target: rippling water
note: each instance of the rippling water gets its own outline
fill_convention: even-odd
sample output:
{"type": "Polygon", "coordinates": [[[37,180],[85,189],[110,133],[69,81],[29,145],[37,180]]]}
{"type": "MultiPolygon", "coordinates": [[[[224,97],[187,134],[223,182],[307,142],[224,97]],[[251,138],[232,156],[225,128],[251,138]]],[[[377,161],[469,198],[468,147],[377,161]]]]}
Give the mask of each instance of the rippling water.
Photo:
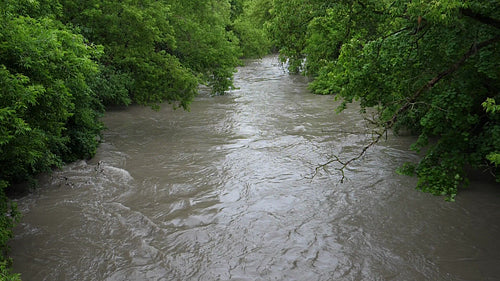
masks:
{"type": "Polygon", "coordinates": [[[167,104],[158,113],[139,106],[110,110],[103,119],[107,127],[103,142],[94,160],[76,162],[40,180],[43,187],[18,202],[24,216],[11,243],[15,269],[25,280],[500,280],[500,192],[494,183],[476,180],[453,203],[415,190],[416,179],[394,174],[395,167],[418,157],[407,150],[413,139],[409,137],[390,137],[346,170],[347,181],[342,183],[334,165],[312,177],[316,165],[327,161],[332,154],[339,154],[346,159],[355,155],[371,137],[369,130],[354,105],[341,115],[333,113],[337,104],[332,96],[317,96],[309,94],[305,77],[287,75],[273,56],[260,60],[251,61],[235,75],[237,89],[224,96],[212,97],[202,94],[192,105],[190,112],[174,111],[167,104]]]}

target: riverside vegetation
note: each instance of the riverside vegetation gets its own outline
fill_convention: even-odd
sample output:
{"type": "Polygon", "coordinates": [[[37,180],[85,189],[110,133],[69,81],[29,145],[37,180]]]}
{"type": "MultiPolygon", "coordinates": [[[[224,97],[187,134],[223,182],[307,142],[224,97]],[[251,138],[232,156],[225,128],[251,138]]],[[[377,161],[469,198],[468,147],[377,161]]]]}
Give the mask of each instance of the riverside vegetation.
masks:
{"type": "MultiPolygon", "coordinates": [[[[13,184],[24,182],[36,183],[34,176],[75,160],[93,157],[103,125],[98,120],[108,105],[142,104],[157,109],[161,103],[167,102],[178,108],[188,109],[201,84],[209,85],[214,96],[232,88],[232,76],[242,57],[259,57],[276,49],[292,73],[302,73],[312,77],[311,91],[317,94],[333,94],[343,101],[340,111],[353,101],[359,101],[362,109],[375,108],[377,113],[371,121],[379,126],[374,139],[361,153],[380,140],[388,130],[406,129],[420,136],[412,149],[425,151],[419,163],[409,163],[400,169],[400,173],[416,175],[419,179],[417,188],[454,200],[459,188],[467,185],[467,166],[487,170],[499,179],[500,149],[500,45],[500,8],[497,1],[424,0],[419,1],[363,0],[355,1],[285,0],[93,0],[85,1],[63,0],[7,0],[0,3],[0,167],[0,276],[5,280],[19,280],[20,276],[10,272],[6,244],[20,215],[5,193],[13,191],[13,184]]],[[[340,164],[339,171],[355,159],[345,160],[335,157],[324,165],[340,164]]]]}
{"type": "Polygon", "coordinates": [[[156,109],[160,103],[167,102],[186,110],[197,93],[200,83],[211,87],[213,94],[220,94],[232,87],[232,76],[241,56],[259,56],[268,52],[269,41],[244,7],[250,7],[253,1],[183,0],[125,0],[96,0],[84,1],[62,0],[8,0],[0,2],[0,213],[0,280],[19,280],[19,275],[10,272],[6,243],[12,235],[11,229],[20,216],[5,194],[13,191],[13,184],[27,181],[35,183],[34,176],[72,161],[92,157],[96,151],[100,133],[103,128],[99,118],[108,105],[127,105],[133,103],[151,106],[156,109]]]}
{"type": "Polygon", "coordinates": [[[390,129],[397,133],[403,128],[417,135],[418,139],[411,149],[418,152],[425,150],[419,163],[409,163],[398,169],[400,173],[418,176],[418,189],[454,200],[459,188],[467,185],[467,167],[489,171],[499,181],[498,166],[500,162],[500,116],[499,112],[500,66],[500,6],[497,1],[439,1],[435,0],[415,1],[371,0],[351,1],[342,1],[275,0],[271,29],[282,58],[287,61],[291,72],[302,72],[315,78],[310,87],[315,94],[334,94],[343,101],[338,110],[342,111],[350,102],[359,101],[363,112],[366,108],[375,108],[377,114],[370,121],[378,127],[373,141],[366,146],[359,156],[348,160],[342,160],[337,156],[322,165],[337,164],[341,173],[348,164],[362,156],[368,148],[380,140],[390,129]]]}

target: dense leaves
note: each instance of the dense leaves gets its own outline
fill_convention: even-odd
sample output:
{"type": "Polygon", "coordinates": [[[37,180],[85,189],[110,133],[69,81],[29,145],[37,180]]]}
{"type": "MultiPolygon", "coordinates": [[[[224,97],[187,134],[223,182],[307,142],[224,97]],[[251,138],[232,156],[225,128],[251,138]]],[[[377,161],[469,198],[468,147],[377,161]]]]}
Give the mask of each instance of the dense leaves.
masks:
{"type": "Polygon", "coordinates": [[[2,133],[0,145],[1,155],[0,167],[2,180],[15,181],[22,180],[30,175],[49,170],[52,166],[56,166],[65,161],[92,155],[98,145],[94,138],[101,128],[97,120],[100,105],[95,94],[86,83],[97,74],[97,66],[91,59],[95,54],[96,49],[86,44],[82,36],[73,33],[57,22],[49,18],[35,19],[27,17],[18,17],[3,21],[3,31],[0,37],[0,78],[2,93],[0,97],[2,133]]]}
{"type": "Polygon", "coordinates": [[[487,168],[498,176],[497,166],[500,147],[500,130],[499,115],[495,108],[499,100],[500,78],[500,8],[496,1],[308,1],[303,0],[285,1],[276,0],[274,30],[283,58],[287,60],[291,71],[301,71],[316,78],[310,87],[316,94],[335,94],[344,101],[340,109],[344,108],[350,102],[359,101],[363,108],[374,107],[379,112],[377,122],[384,130],[393,129],[397,132],[404,127],[420,135],[413,148],[418,151],[426,147],[426,152],[419,163],[405,165],[401,171],[410,174],[416,174],[419,178],[418,188],[435,194],[446,195],[448,199],[453,199],[459,187],[467,183],[466,167],[487,168]]]}
{"type": "Polygon", "coordinates": [[[20,215],[16,208],[16,205],[9,200],[6,196],[4,190],[7,186],[9,184],[5,181],[0,180],[0,248],[0,280],[13,281],[17,281],[21,279],[19,274],[12,273],[10,268],[12,261],[8,256],[8,249],[7,242],[11,239],[13,235],[11,230],[18,221],[20,217],[20,215]]]}
{"type": "Polygon", "coordinates": [[[97,1],[98,0],[81,2],[66,0],[62,0],[63,12],[61,17],[62,21],[73,26],[83,34],[92,43],[104,46],[104,54],[99,61],[101,65],[101,76],[97,84],[102,101],[108,103],[122,103],[127,104],[133,101],[137,103],[155,106],[164,101],[178,102],[185,108],[196,94],[197,80],[194,74],[188,69],[181,65],[178,59],[171,53],[175,46],[174,32],[169,20],[172,16],[168,5],[160,1],[119,1],[115,0],[97,1]]]}
{"type": "Polygon", "coordinates": [[[228,89],[233,86],[232,79],[235,68],[239,63],[238,59],[240,55],[238,41],[232,32],[228,31],[230,26],[231,6],[229,1],[218,1],[212,0],[190,1],[175,0],[171,3],[174,14],[178,15],[183,14],[183,16],[173,17],[172,22],[173,27],[177,31],[175,37],[177,44],[177,48],[174,52],[181,62],[197,73],[202,80],[201,81],[208,84],[212,89],[212,94],[221,94],[228,89]]]}
{"type": "MultiPolygon", "coordinates": [[[[233,12],[232,30],[238,39],[243,57],[250,58],[260,57],[269,53],[272,47],[272,44],[267,30],[269,26],[268,22],[271,20],[271,11],[273,7],[272,0],[248,0],[241,4],[234,4],[238,7],[242,8],[233,12]]],[[[234,3],[238,3],[238,1],[231,1],[234,3]]]]}
{"type": "MultiPolygon", "coordinates": [[[[252,26],[244,30],[248,33],[237,36],[232,29],[242,30],[239,24],[233,24],[234,19],[243,13],[244,1],[228,1],[214,0],[192,1],[168,0],[161,1],[149,0],[139,1],[97,0],[80,2],[69,0],[61,0],[63,12],[60,17],[63,22],[71,25],[93,43],[104,46],[104,54],[99,61],[102,67],[101,76],[97,84],[101,98],[104,103],[137,103],[155,106],[165,101],[172,102],[186,109],[196,94],[200,83],[210,86],[213,94],[222,94],[232,86],[232,77],[242,52],[239,41],[242,37],[244,42],[254,40],[243,38],[259,36],[257,28],[252,26]]],[[[248,50],[254,46],[242,46],[248,50]]]]}

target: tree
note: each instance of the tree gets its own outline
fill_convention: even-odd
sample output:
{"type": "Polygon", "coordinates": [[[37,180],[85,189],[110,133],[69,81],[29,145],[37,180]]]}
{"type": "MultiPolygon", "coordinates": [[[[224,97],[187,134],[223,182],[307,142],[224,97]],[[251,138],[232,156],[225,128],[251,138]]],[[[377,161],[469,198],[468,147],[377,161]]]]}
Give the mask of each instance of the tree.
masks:
{"type": "Polygon", "coordinates": [[[301,71],[301,68],[305,55],[303,51],[306,45],[306,36],[308,23],[314,18],[314,9],[310,2],[303,0],[294,0],[290,1],[282,0],[275,0],[273,9],[272,10],[272,22],[269,29],[275,42],[274,43],[278,49],[280,54],[280,59],[284,62],[288,61],[288,68],[290,72],[297,73],[301,71]]]}
{"type": "Polygon", "coordinates": [[[97,137],[102,127],[98,119],[102,106],[88,83],[96,78],[98,67],[92,59],[99,55],[99,48],[90,44],[80,35],[74,33],[54,18],[59,8],[57,3],[38,1],[4,1],[0,6],[0,92],[0,275],[3,280],[19,280],[19,275],[10,273],[9,267],[10,261],[6,259],[7,241],[12,235],[11,229],[20,217],[15,206],[5,195],[6,190],[11,189],[11,184],[32,179],[37,174],[62,165],[64,161],[90,157],[94,154],[98,144],[97,137]],[[32,12],[34,17],[29,17],[32,12]]]}
{"type": "MultiPolygon", "coordinates": [[[[313,17],[301,16],[308,27],[293,44],[282,40],[284,50],[292,49],[291,58],[306,57],[305,68],[315,79],[311,86],[312,91],[319,94],[335,94],[343,100],[340,111],[352,101],[359,101],[362,108],[375,107],[379,115],[374,121],[381,129],[378,136],[367,148],[377,142],[385,132],[391,129],[397,132],[404,127],[419,135],[418,141],[411,147],[417,151],[427,148],[425,155],[418,163],[406,165],[399,171],[419,176],[418,189],[445,196],[452,201],[459,187],[467,183],[466,167],[487,167],[498,176],[494,163],[500,149],[499,135],[500,129],[498,114],[487,113],[482,105],[486,100],[498,102],[500,83],[499,21],[500,13],[498,5],[493,1],[365,1],[337,1],[329,6],[324,13],[312,11],[313,17]]],[[[340,161],[342,168],[351,162],[334,157],[328,164],[340,161]]],[[[301,1],[294,1],[293,5],[281,4],[291,7],[301,1]]]]}
{"type": "Polygon", "coordinates": [[[99,92],[102,102],[116,104],[127,104],[132,101],[141,104],[155,106],[164,101],[173,102],[186,109],[196,94],[198,79],[190,70],[182,65],[172,52],[176,47],[173,28],[170,21],[172,17],[169,6],[163,1],[148,0],[139,2],[131,0],[125,1],[110,0],[102,1],[97,0],[81,2],[62,0],[63,12],[61,16],[62,21],[73,26],[85,36],[90,42],[104,46],[104,54],[99,61],[101,65],[101,77],[95,84],[106,91],[99,92]]]}
{"type": "Polygon", "coordinates": [[[269,19],[271,21],[271,11],[273,6],[271,0],[249,0],[245,1],[232,1],[239,12],[232,12],[232,24],[231,28],[237,37],[242,54],[243,57],[248,58],[261,57],[269,53],[272,47],[272,45],[267,28],[269,19]]]}
{"type": "Polygon", "coordinates": [[[174,53],[184,65],[199,75],[201,81],[209,85],[212,89],[212,94],[222,94],[231,87],[233,86],[233,75],[235,68],[239,63],[240,51],[237,38],[230,29],[231,21],[231,3],[227,0],[209,0],[193,1],[171,0],[169,2],[174,16],[171,22],[175,31],[175,38],[177,45],[174,53]]]}
{"type": "Polygon", "coordinates": [[[97,147],[96,137],[99,133],[101,126],[97,119],[99,115],[100,105],[95,94],[86,83],[97,74],[97,65],[91,60],[97,50],[91,46],[87,45],[82,37],[71,32],[58,22],[48,18],[35,19],[27,17],[14,17],[2,22],[2,32],[0,36],[0,67],[2,95],[0,97],[2,135],[0,163],[1,177],[11,182],[20,181],[70,160],[89,157],[94,154],[97,147]]]}
{"type": "Polygon", "coordinates": [[[169,0],[161,1],[147,0],[138,2],[133,0],[123,1],[112,0],[100,1],[86,1],[82,3],[66,0],[62,0],[63,10],[62,21],[74,26],[93,43],[103,45],[105,54],[100,60],[102,74],[96,85],[106,90],[100,94],[104,103],[126,103],[134,102],[157,107],[161,102],[168,101],[186,109],[198,91],[198,84],[205,83],[212,87],[213,94],[222,93],[232,87],[232,75],[238,62],[239,50],[237,39],[232,33],[226,30],[230,22],[231,6],[228,1],[183,1],[169,0]]]}

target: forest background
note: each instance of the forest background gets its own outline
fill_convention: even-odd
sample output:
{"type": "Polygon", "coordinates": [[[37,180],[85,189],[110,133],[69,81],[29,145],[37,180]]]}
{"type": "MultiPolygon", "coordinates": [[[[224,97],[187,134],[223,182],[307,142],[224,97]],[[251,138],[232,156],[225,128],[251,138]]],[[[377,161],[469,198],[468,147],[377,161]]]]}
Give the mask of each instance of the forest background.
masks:
{"type": "Polygon", "coordinates": [[[500,8],[497,1],[420,0],[414,1],[380,0],[161,0],[86,0],[4,0],[0,4],[0,277],[4,280],[20,280],[20,276],[11,272],[6,245],[12,234],[11,229],[19,218],[15,205],[7,197],[21,181],[36,184],[35,176],[69,162],[92,157],[96,151],[103,126],[99,120],[108,105],[142,104],[157,109],[164,102],[186,109],[197,95],[200,83],[209,86],[213,95],[222,94],[233,86],[233,73],[243,57],[259,57],[276,51],[291,73],[300,73],[311,77],[310,90],[317,94],[332,94],[342,101],[339,112],[354,101],[361,105],[361,114],[368,108],[374,108],[376,113],[369,121],[376,125],[374,138],[356,158],[343,160],[336,156],[321,166],[338,165],[340,172],[350,163],[359,158],[390,131],[397,133],[403,129],[419,136],[412,149],[424,152],[419,163],[407,163],[399,172],[418,176],[418,189],[454,200],[459,188],[467,187],[468,169],[481,169],[500,179],[498,168],[500,164],[500,8]]]}

